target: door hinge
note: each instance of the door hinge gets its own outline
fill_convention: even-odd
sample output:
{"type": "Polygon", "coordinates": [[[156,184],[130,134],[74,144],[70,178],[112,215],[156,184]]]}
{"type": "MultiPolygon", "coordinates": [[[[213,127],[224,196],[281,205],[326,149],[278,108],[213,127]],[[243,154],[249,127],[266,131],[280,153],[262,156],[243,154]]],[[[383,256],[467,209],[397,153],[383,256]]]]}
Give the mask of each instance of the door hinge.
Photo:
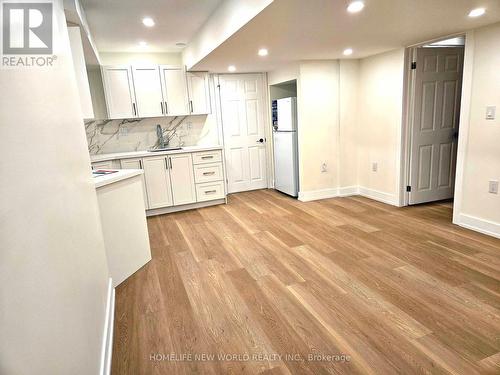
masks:
{"type": "Polygon", "coordinates": [[[417,68],[417,62],[412,62],[411,65],[411,69],[414,70],[417,68]]]}
{"type": "Polygon", "coordinates": [[[411,186],[407,186],[406,188],[406,192],[411,192],[411,186]]]}

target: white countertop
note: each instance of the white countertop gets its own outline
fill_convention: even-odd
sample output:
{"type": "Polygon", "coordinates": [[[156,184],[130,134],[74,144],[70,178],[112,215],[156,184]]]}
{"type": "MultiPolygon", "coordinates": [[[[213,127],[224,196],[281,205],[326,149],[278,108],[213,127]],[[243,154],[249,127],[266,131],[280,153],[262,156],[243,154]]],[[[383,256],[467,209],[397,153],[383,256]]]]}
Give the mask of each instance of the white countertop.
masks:
{"type": "Polygon", "coordinates": [[[137,158],[145,157],[150,156],[158,156],[170,154],[175,154],[193,152],[207,151],[216,150],[220,150],[224,147],[220,146],[192,146],[188,147],[183,147],[179,150],[161,151],[157,152],[143,151],[138,151],[115,153],[101,154],[91,155],[91,162],[96,162],[114,160],[118,159],[137,158]]]}
{"type": "Polygon", "coordinates": [[[92,176],[93,180],[94,180],[95,188],[99,188],[110,184],[137,176],[143,174],[143,171],[139,169],[120,169],[122,170],[112,169],[118,172],[105,175],[101,175],[97,177],[92,176]]]}

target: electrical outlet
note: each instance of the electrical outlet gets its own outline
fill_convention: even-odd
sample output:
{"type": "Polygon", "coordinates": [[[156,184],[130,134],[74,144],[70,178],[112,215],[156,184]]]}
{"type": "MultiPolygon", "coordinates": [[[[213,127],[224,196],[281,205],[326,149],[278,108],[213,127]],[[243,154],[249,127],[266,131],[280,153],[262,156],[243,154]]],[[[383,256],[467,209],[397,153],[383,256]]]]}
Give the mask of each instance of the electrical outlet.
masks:
{"type": "Polygon", "coordinates": [[[372,165],[372,170],[373,172],[377,172],[378,170],[378,164],[377,162],[373,162],[372,165]]]}
{"type": "Polygon", "coordinates": [[[323,162],[321,166],[321,172],[323,173],[327,172],[328,168],[327,170],[327,163],[325,162],[323,162]]]}
{"type": "Polygon", "coordinates": [[[489,181],[489,193],[494,194],[498,194],[499,181],[494,180],[490,180],[492,181],[489,181]]]}
{"type": "Polygon", "coordinates": [[[123,126],[122,125],[119,129],[119,135],[122,136],[127,136],[129,132],[129,129],[127,127],[123,126]]]}
{"type": "Polygon", "coordinates": [[[496,116],[496,106],[487,106],[486,109],[486,119],[489,120],[495,120],[496,116]]]}

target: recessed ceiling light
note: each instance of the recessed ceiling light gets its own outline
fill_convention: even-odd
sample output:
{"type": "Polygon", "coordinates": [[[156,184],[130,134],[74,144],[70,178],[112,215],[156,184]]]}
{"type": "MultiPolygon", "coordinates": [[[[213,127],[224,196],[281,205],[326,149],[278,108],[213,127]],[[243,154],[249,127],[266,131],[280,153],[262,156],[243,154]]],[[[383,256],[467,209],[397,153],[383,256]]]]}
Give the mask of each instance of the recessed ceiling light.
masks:
{"type": "Polygon", "coordinates": [[[143,41],[140,41],[139,44],[139,46],[144,47],[148,46],[147,45],[147,42],[143,41]]]}
{"type": "Polygon", "coordinates": [[[478,17],[484,15],[486,11],[485,8],[478,8],[471,10],[468,16],[473,18],[478,17]]]}
{"type": "Polygon", "coordinates": [[[268,50],[264,48],[260,49],[259,48],[258,55],[261,56],[267,56],[268,54],[268,50]]]}
{"type": "Polygon", "coordinates": [[[229,67],[228,65],[228,71],[231,72],[232,72],[236,71],[236,67],[234,65],[230,65],[229,67]]]}
{"type": "Polygon", "coordinates": [[[351,13],[356,13],[361,11],[364,7],[365,6],[363,1],[352,1],[348,6],[347,10],[351,13]]]}
{"type": "Polygon", "coordinates": [[[352,55],[353,53],[353,49],[349,48],[348,48],[344,50],[343,53],[346,56],[352,55]]]}
{"type": "Polygon", "coordinates": [[[144,17],[142,21],[145,26],[149,27],[153,27],[155,24],[154,20],[153,19],[149,17],[144,17]]]}

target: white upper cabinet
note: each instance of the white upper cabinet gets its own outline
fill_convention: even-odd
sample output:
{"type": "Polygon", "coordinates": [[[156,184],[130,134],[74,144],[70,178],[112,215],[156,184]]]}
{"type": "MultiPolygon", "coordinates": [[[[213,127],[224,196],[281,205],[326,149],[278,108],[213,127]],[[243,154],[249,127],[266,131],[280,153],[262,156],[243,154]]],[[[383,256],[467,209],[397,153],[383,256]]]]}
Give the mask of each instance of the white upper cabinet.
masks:
{"type": "Polygon", "coordinates": [[[153,66],[145,67],[139,66],[134,66],[132,69],[133,78],[137,108],[137,117],[158,117],[164,115],[164,103],[161,84],[159,66],[153,66]]]}
{"type": "Polygon", "coordinates": [[[204,72],[188,72],[186,73],[189,98],[189,108],[190,114],[196,115],[201,114],[209,114],[211,111],[209,90],[208,77],[208,73],[204,72]]]}
{"type": "Polygon", "coordinates": [[[150,66],[102,66],[103,83],[109,118],[112,119],[133,118],[137,117],[144,118],[150,117],[171,116],[202,115],[211,113],[208,73],[204,72],[190,72],[186,73],[183,67],[166,65],[150,66]]]}
{"type": "Polygon", "coordinates": [[[136,105],[132,72],[130,66],[104,66],[102,69],[103,81],[109,118],[113,119],[130,118],[137,117],[137,109],[136,105]]]}
{"type": "Polygon", "coordinates": [[[170,177],[172,190],[173,202],[174,205],[179,205],[192,203],[196,202],[196,194],[194,174],[192,160],[192,156],[189,152],[185,154],[177,154],[169,156],[170,177]]]}
{"type": "Polygon", "coordinates": [[[182,67],[163,65],[160,68],[160,72],[163,94],[165,111],[167,116],[185,115],[189,115],[189,107],[186,83],[186,76],[185,71],[182,67]]]}

